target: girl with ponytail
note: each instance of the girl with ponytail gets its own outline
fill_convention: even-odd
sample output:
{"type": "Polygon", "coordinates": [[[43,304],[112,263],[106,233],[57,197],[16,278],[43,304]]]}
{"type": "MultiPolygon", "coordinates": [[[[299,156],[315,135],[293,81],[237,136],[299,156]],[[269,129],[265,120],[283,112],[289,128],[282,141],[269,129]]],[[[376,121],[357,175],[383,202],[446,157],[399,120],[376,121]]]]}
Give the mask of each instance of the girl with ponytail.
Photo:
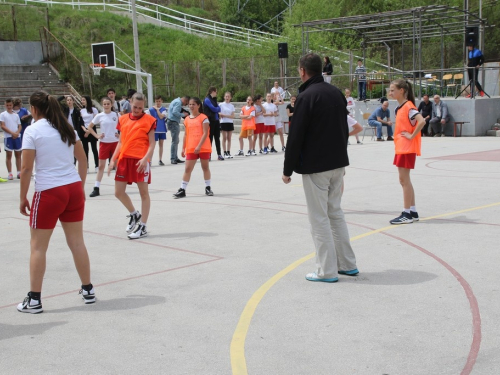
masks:
{"type": "Polygon", "coordinates": [[[46,92],[40,91],[30,96],[31,112],[35,122],[27,128],[24,134],[22,146],[21,190],[20,213],[30,217],[31,236],[30,275],[30,291],[24,301],[17,306],[19,312],[35,314],[43,312],[41,300],[41,292],[46,262],[46,254],[51,236],[58,220],[64,230],[67,242],[72,254],[82,285],[80,292],[85,304],[95,303],[95,293],[91,283],[89,258],[83,238],[83,220],[85,200],[84,189],[86,174],[86,159],[82,144],[63,112],[57,100],[46,92]],[[35,183],[35,191],[31,205],[27,197],[34,165],[36,174],[35,183]],[[72,163],[75,157],[78,162],[78,173],[72,163]]]}
{"type": "Polygon", "coordinates": [[[416,208],[414,189],[410,177],[410,170],[415,168],[416,155],[421,156],[421,130],[425,124],[425,121],[415,106],[415,100],[411,84],[403,79],[397,79],[392,82],[390,86],[390,91],[392,98],[397,100],[399,105],[396,109],[396,116],[394,136],[395,154],[394,163],[398,168],[400,184],[403,186],[404,208],[400,216],[390,221],[390,223],[395,225],[412,223],[419,220],[419,218],[416,208]]]}

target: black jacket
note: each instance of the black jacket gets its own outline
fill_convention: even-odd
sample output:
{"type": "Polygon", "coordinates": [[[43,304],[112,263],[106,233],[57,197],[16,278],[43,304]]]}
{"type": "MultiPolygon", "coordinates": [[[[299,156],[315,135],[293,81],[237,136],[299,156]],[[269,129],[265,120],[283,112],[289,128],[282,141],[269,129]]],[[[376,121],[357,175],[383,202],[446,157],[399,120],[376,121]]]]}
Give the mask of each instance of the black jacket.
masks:
{"type": "Polygon", "coordinates": [[[333,68],[331,62],[328,63],[323,66],[323,73],[326,73],[326,75],[332,75],[333,73],[333,68]]]}
{"type": "MultiPolygon", "coordinates": [[[[85,133],[81,127],[82,126],[84,126],[84,122],[80,111],[81,110],[76,107],[75,106],[72,115],[72,119],[73,125],[80,139],[83,139],[85,133]]],[[[57,98],[60,104],[64,114],[66,118],[68,118],[69,112],[69,107],[65,104],[61,103],[65,98],[66,97],[62,96],[57,98]]]]}
{"type": "Polygon", "coordinates": [[[290,177],[293,172],[301,174],[309,174],[322,172],[349,166],[347,150],[348,133],[346,99],[340,90],[334,86],[326,83],[320,74],[312,77],[299,87],[299,94],[295,103],[293,119],[287,141],[283,174],[290,177]]]}

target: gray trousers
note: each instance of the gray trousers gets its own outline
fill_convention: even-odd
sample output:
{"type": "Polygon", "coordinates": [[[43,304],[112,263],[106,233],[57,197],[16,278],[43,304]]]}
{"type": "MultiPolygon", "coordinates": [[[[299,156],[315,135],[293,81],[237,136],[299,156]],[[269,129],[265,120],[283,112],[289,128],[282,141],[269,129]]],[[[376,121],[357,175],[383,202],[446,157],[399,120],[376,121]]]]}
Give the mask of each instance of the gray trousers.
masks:
{"type": "Polygon", "coordinates": [[[351,246],[348,230],[343,211],[340,206],[342,193],[341,189],[345,167],[333,170],[312,174],[304,174],[302,177],[312,235],[316,250],[317,275],[321,278],[333,278],[338,276],[338,270],[349,271],[357,268],[355,256],[351,246]]]}
{"type": "Polygon", "coordinates": [[[441,117],[434,117],[430,119],[429,123],[431,127],[435,134],[444,134],[445,132],[446,122],[445,124],[441,124],[441,117]]]}

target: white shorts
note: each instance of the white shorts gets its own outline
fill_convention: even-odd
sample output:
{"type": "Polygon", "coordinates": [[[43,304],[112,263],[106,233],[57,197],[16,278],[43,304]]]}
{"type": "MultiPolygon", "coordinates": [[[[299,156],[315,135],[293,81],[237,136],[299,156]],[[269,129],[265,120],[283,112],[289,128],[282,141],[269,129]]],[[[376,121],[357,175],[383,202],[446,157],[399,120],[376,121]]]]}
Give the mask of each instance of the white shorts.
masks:
{"type": "Polygon", "coordinates": [[[277,121],[276,124],[276,130],[277,130],[284,127],[283,122],[279,121],[277,121]]]}

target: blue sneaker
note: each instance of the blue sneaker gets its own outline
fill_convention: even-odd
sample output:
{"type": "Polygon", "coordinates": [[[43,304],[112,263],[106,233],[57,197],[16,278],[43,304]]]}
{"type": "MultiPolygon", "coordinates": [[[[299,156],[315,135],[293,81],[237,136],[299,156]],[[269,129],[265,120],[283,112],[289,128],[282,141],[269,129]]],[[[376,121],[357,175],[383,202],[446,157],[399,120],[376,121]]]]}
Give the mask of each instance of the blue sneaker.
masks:
{"type": "Polygon", "coordinates": [[[352,276],[357,276],[359,273],[358,269],[352,269],[354,270],[345,271],[339,270],[338,273],[343,275],[352,276]]]}
{"type": "Polygon", "coordinates": [[[268,148],[266,147],[264,147],[263,154],[268,154],[268,148]]]}
{"type": "Polygon", "coordinates": [[[306,280],[311,281],[318,282],[322,282],[333,283],[338,282],[338,278],[322,278],[318,277],[317,273],[313,272],[314,273],[309,273],[305,276],[306,280]]]}

